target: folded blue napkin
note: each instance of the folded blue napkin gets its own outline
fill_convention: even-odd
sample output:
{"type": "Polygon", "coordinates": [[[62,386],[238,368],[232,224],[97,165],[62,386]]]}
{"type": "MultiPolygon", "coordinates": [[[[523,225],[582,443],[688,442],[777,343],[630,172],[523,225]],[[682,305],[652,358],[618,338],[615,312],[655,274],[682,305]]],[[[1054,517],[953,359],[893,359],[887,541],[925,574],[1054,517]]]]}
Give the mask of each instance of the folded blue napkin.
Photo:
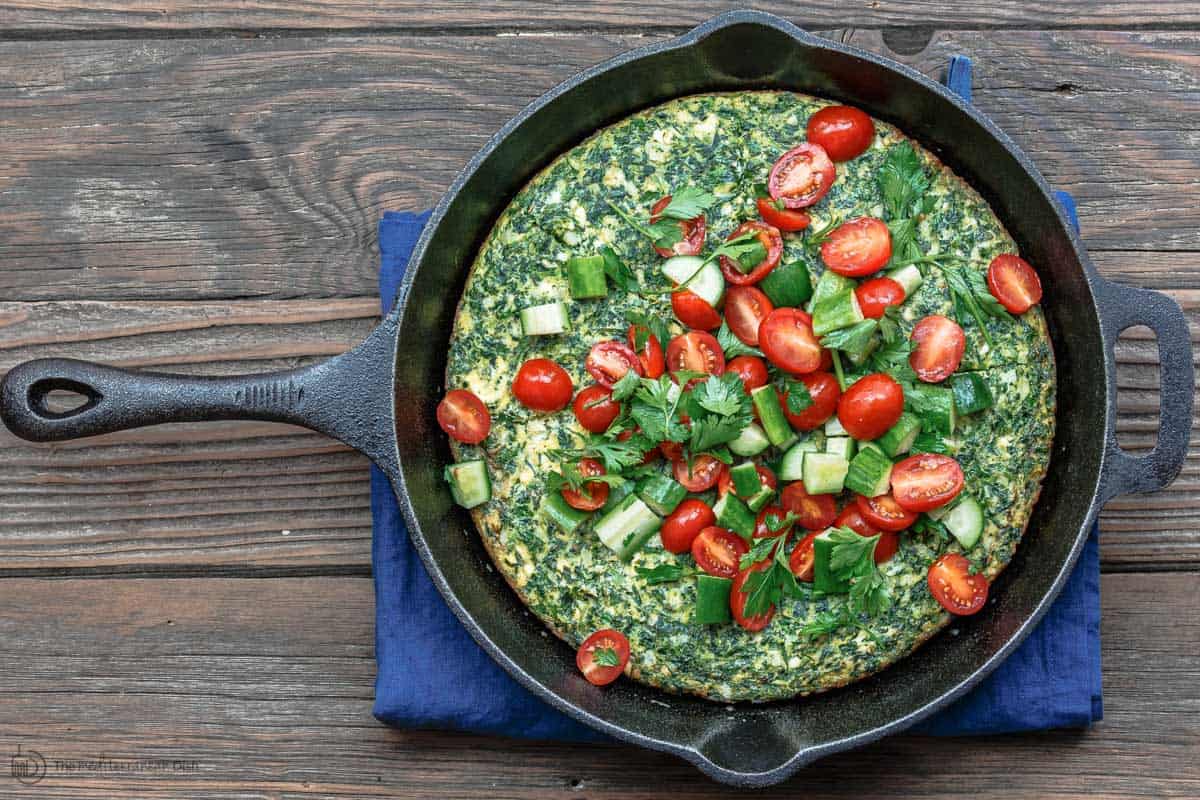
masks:
{"type": "MultiPolygon", "coordinates": [[[[374,714],[382,722],[399,727],[450,729],[537,739],[602,741],[607,738],[544,704],[501,669],[470,638],[440,597],[411,545],[391,487],[384,474],[372,466],[371,493],[374,524],[373,557],[376,604],[376,655],[378,666],[374,714]]],[[[936,735],[986,734],[1066,727],[1085,727],[1102,717],[1099,625],[1100,619],[1098,533],[1094,528],[1070,580],[1042,622],[1013,655],[969,694],[914,729],[936,735]]],[[[384,314],[389,310],[409,257],[430,213],[386,212],[378,228],[381,254],[380,290],[384,314]]],[[[946,84],[969,101],[972,64],[963,56],[952,58],[946,84]]],[[[1068,194],[1058,193],[1060,202],[1074,222],[1074,204],[1068,194]]]]}

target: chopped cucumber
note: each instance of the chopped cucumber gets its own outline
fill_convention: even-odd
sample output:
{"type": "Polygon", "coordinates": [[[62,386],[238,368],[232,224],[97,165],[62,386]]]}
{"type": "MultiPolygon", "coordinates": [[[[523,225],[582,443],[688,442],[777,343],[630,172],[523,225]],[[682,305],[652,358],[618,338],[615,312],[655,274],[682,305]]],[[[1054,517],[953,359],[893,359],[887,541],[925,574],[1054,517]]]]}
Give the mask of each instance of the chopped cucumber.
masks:
{"type": "Polygon", "coordinates": [[[771,444],[782,448],[787,446],[790,441],[794,439],[795,435],[783,411],[778,394],[772,384],[754,388],[751,393],[753,404],[759,415],[762,425],[771,444]]]}
{"type": "Polygon", "coordinates": [[[818,336],[863,322],[865,318],[858,302],[856,294],[851,288],[822,299],[814,304],[812,323],[813,332],[818,336]]]}
{"type": "Polygon", "coordinates": [[[855,440],[849,437],[828,437],[826,443],[824,452],[837,455],[849,461],[854,457],[855,449],[855,440]]]}
{"type": "Polygon", "coordinates": [[[776,492],[768,486],[762,485],[755,494],[750,497],[746,502],[747,507],[752,511],[756,513],[762,510],[775,496],[776,492]]]}
{"type": "Polygon", "coordinates": [[[694,620],[696,624],[723,624],[731,621],[730,602],[730,593],[733,580],[700,573],[697,577],[697,593],[694,620]]]}
{"type": "Polygon", "coordinates": [[[822,532],[813,539],[814,568],[813,573],[813,587],[814,591],[826,594],[839,594],[848,592],[850,588],[849,580],[835,578],[831,566],[832,553],[834,544],[830,537],[831,529],[822,532]]]}
{"type": "Polygon", "coordinates": [[[824,299],[848,290],[852,292],[856,285],[855,280],[826,269],[818,279],[815,289],[810,301],[813,308],[824,299]]]}
{"type": "Polygon", "coordinates": [[[572,257],[567,262],[566,267],[569,293],[573,299],[585,299],[602,298],[607,295],[607,286],[604,265],[604,259],[602,255],[572,257]]]}
{"type": "Polygon", "coordinates": [[[781,460],[777,471],[777,475],[780,481],[790,481],[803,480],[803,466],[804,454],[808,452],[822,452],[819,435],[813,435],[799,442],[786,451],[781,460]]]}
{"type": "Polygon", "coordinates": [[[597,520],[594,526],[595,532],[602,542],[616,553],[625,553],[627,539],[631,542],[641,537],[642,546],[652,533],[658,530],[661,524],[659,517],[635,494],[629,494],[597,520]]]}
{"type": "Polygon", "coordinates": [[[978,501],[969,495],[963,495],[940,520],[964,549],[970,549],[977,544],[981,536],[984,523],[984,517],[982,508],[978,501]]]}
{"type": "Polygon", "coordinates": [[[892,461],[877,445],[869,444],[864,446],[851,462],[845,480],[845,488],[866,497],[876,497],[887,493],[890,488],[890,478],[893,466],[892,461]]]}
{"type": "Polygon", "coordinates": [[[572,533],[589,517],[588,513],[570,506],[558,491],[553,491],[545,494],[541,507],[542,514],[567,533],[572,533]]]}
{"type": "Polygon", "coordinates": [[[449,485],[452,496],[456,503],[467,509],[473,508],[491,499],[491,484],[485,461],[480,459],[450,465],[445,468],[444,476],[449,485]]]}
{"type": "Polygon", "coordinates": [[[939,386],[917,383],[905,390],[905,407],[919,417],[924,430],[947,434],[953,433],[957,423],[957,416],[954,399],[954,394],[951,389],[939,386]]]}
{"type": "Polygon", "coordinates": [[[826,437],[842,436],[843,437],[850,435],[843,426],[835,413],[825,424],[824,430],[826,437]]]}
{"type": "Polygon", "coordinates": [[[744,462],[730,468],[730,476],[735,491],[740,497],[748,498],[756,494],[762,485],[756,466],[751,462],[744,462]]]}
{"type": "Polygon", "coordinates": [[[813,295],[813,288],[807,266],[801,260],[780,264],[759,282],[758,286],[777,307],[799,307],[813,295]]]}
{"type": "Polygon", "coordinates": [[[760,454],[770,446],[770,442],[762,428],[755,423],[751,423],[740,433],[738,437],[729,443],[730,450],[736,455],[750,457],[760,454]]]}
{"type": "Polygon", "coordinates": [[[746,504],[732,492],[726,492],[713,507],[717,525],[732,531],[736,533],[748,542],[752,540],[756,522],[755,517],[746,504]]]}
{"type": "Polygon", "coordinates": [[[686,496],[687,490],[678,482],[663,474],[656,474],[648,477],[639,482],[636,490],[639,497],[650,509],[660,516],[665,516],[673,512],[686,496]]]}
{"type": "Polygon", "coordinates": [[[993,406],[994,400],[990,390],[982,377],[978,374],[969,372],[952,375],[948,382],[954,397],[954,404],[958,415],[963,416],[985,410],[993,406]]]}
{"type": "Polygon", "coordinates": [[[698,256],[676,256],[666,260],[661,267],[665,276],[678,285],[687,283],[686,288],[703,299],[716,309],[724,296],[725,281],[719,267],[715,262],[706,262],[698,256]]]}
{"type": "Polygon", "coordinates": [[[875,442],[888,457],[895,457],[909,451],[921,430],[920,418],[908,411],[902,413],[897,423],[875,442]]]}
{"type": "Polygon", "coordinates": [[[897,282],[903,287],[905,294],[905,299],[911,298],[923,281],[923,276],[919,269],[914,265],[909,264],[905,266],[888,271],[885,276],[897,282]]]}
{"type": "Polygon", "coordinates": [[[565,303],[558,301],[524,308],[520,313],[520,322],[523,334],[527,336],[554,335],[570,330],[570,324],[565,303]]]}
{"type": "Polygon", "coordinates": [[[848,359],[854,366],[859,367],[863,366],[878,347],[882,338],[877,332],[872,334],[871,338],[861,350],[850,352],[844,351],[848,359]]]}
{"type": "Polygon", "coordinates": [[[811,494],[838,494],[844,489],[844,483],[849,467],[848,460],[836,454],[809,452],[804,455],[803,474],[803,482],[806,490],[811,494]]]}
{"type": "Polygon", "coordinates": [[[652,527],[643,527],[632,530],[624,539],[618,552],[619,559],[624,562],[630,561],[634,555],[642,550],[653,540],[658,538],[656,534],[661,526],[661,519],[652,527]]]}

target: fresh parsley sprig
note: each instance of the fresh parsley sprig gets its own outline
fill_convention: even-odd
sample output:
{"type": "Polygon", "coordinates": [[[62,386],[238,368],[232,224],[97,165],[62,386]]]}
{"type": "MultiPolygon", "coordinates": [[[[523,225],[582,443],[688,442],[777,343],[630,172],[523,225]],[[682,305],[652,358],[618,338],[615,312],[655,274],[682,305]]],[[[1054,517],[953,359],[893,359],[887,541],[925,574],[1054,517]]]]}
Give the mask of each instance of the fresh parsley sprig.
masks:
{"type": "Polygon", "coordinates": [[[657,221],[651,222],[648,217],[643,220],[636,217],[610,200],[604,200],[624,221],[652,242],[656,248],[670,249],[683,240],[683,233],[678,222],[689,220],[706,212],[715,200],[714,195],[692,187],[685,187],[671,194],[671,199],[667,205],[655,215],[657,221]]]}
{"type": "Polygon", "coordinates": [[[776,389],[786,396],[786,406],[788,411],[793,414],[799,414],[812,406],[814,401],[806,384],[802,381],[784,373],[780,373],[774,382],[776,389]]]}
{"type": "Polygon", "coordinates": [[[821,345],[827,349],[834,350],[839,350],[853,356],[862,356],[870,347],[880,324],[874,319],[866,319],[851,326],[832,331],[821,338],[821,345]]]}
{"type": "Polygon", "coordinates": [[[734,374],[730,373],[719,376],[711,376],[691,389],[689,393],[688,408],[691,427],[689,450],[693,453],[713,453],[715,449],[736,439],[752,421],[753,415],[751,398],[744,392],[740,379],[734,374]]]}
{"type": "Polygon", "coordinates": [[[697,569],[670,562],[666,562],[652,567],[635,567],[638,574],[650,585],[675,582],[698,574],[697,569]]]}
{"type": "Polygon", "coordinates": [[[600,251],[604,264],[604,270],[607,276],[619,290],[636,294],[638,290],[638,281],[631,268],[627,266],[611,246],[605,245],[600,251]]]}
{"type": "Polygon", "coordinates": [[[633,309],[625,311],[625,318],[635,329],[634,334],[635,338],[634,351],[641,353],[646,345],[647,333],[654,335],[661,347],[665,348],[672,337],[671,323],[662,316],[633,309]]]}
{"type": "Polygon", "coordinates": [[[851,610],[873,616],[890,608],[892,601],[890,591],[874,561],[874,554],[880,535],[864,537],[847,528],[835,528],[827,535],[832,544],[829,567],[832,577],[850,583],[849,602],[851,610]]]}
{"type": "Polygon", "coordinates": [[[747,345],[732,332],[727,323],[723,320],[716,337],[726,358],[731,359],[738,356],[746,355],[764,357],[763,353],[760,349],[747,345]]]}
{"type": "Polygon", "coordinates": [[[788,597],[801,597],[804,593],[790,569],[789,558],[785,545],[797,516],[790,512],[782,519],[770,516],[766,520],[767,528],[777,535],[764,537],[755,540],[749,552],[740,559],[739,568],[744,570],[769,558],[769,563],[764,567],[749,573],[741,588],[746,597],[742,615],[750,617],[765,613],[788,597]]]}
{"type": "Polygon", "coordinates": [[[856,614],[846,605],[841,605],[836,608],[821,612],[810,622],[801,629],[801,633],[808,638],[813,639],[829,635],[843,628],[849,627],[864,631],[877,643],[882,640],[861,620],[860,615],[856,614]]]}

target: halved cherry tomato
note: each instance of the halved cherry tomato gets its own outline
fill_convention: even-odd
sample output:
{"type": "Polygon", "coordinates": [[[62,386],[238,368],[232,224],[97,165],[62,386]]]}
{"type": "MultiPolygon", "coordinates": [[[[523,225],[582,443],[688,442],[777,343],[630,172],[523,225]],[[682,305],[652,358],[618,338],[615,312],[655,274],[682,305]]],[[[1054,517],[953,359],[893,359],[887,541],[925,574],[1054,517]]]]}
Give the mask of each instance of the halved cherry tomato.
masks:
{"type": "Polygon", "coordinates": [[[832,373],[818,371],[798,376],[800,381],[806,386],[812,402],[810,406],[798,414],[791,413],[787,403],[788,394],[786,392],[781,398],[781,405],[790,424],[795,428],[802,431],[809,431],[821,426],[835,414],[841,394],[840,386],[832,373]]]}
{"type": "Polygon", "coordinates": [[[571,379],[567,372],[553,361],[545,358],[535,358],[527,361],[520,367],[512,385],[512,393],[522,404],[531,409],[546,412],[552,412],[560,410],[570,403],[573,390],[571,379]]]}
{"type": "Polygon", "coordinates": [[[759,328],[762,321],[774,310],[774,305],[764,292],[752,286],[733,286],[726,293],[724,309],[725,319],[733,333],[744,343],[752,347],[757,347],[759,342],[759,328]]]}
{"type": "Polygon", "coordinates": [[[965,336],[963,330],[957,323],[942,315],[929,315],[918,322],[910,336],[915,345],[909,359],[910,364],[920,380],[930,383],[941,382],[951,376],[961,363],[965,347],[965,336]]]}
{"type": "Polygon", "coordinates": [[[924,512],[946,505],[961,492],[964,482],[963,471],[957,461],[949,456],[933,453],[924,453],[908,457],[894,466],[891,478],[893,495],[899,505],[911,512],[924,512]]]}
{"type": "Polygon", "coordinates": [[[576,419],[583,428],[593,433],[604,433],[620,412],[621,408],[618,402],[611,400],[612,393],[608,388],[594,383],[580,391],[576,396],[573,402],[573,409],[576,419]]]}
{"type": "Polygon", "coordinates": [[[640,375],[644,375],[644,369],[637,355],[628,345],[618,340],[608,340],[593,345],[586,359],[585,368],[600,385],[610,388],[631,369],[640,375]]]}
{"type": "Polygon", "coordinates": [[[714,526],[709,526],[700,531],[692,543],[691,552],[698,566],[708,574],[718,577],[732,578],[737,574],[741,557],[747,553],[749,548],[741,537],[728,530],[714,526]]]}
{"type": "Polygon", "coordinates": [[[450,436],[456,440],[467,444],[477,444],[485,439],[490,431],[491,419],[486,405],[472,392],[461,388],[449,391],[436,408],[436,416],[440,427],[450,436]]]}
{"type": "Polygon", "coordinates": [[[806,212],[779,207],[782,203],[765,197],[761,197],[756,200],[757,209],[763,221],[781,231],[794,232],[807,228],[811,223],[811,218],[806,212]]]}
{"type": "MultiPolygon", "coordinates": [[[[654,246],[656,251],[662,258],[669,258],[676,255],[696,256],[702,251],[706,234],[706,221],[705,214],[690,219],[678,221],[683,238],[670,249],[654,246]]],[[[655,203],[651,210],[650,220],[652,224],[659,221],[661,212],[671,202],[671,195],[667,195],[655,203]]]]}
{"type": "Polygon", "coordinates": [[[778,505],[769,505],[760,510],[756,518],[756,523],[753,538],[761,538],[774,537],[786,533],[790,533],[793,523],[787,525],[776,530],[772,530],[767,524],[767,519],[771,517],[777,525],[785,519],[788,512],[778,505]]]}
{"type": "MultiPolygon", "coordinates": [[[[594,511],[603,506],[607,501],[609,493],[609,487],[606,483],[595,481],[586,481],[579,490],[564,487],[561,491],[564,500],[572,507],[584,511],[594,511]]],[[[602,464],[594,459],[582,458],[579,464],[579,471],[583,477],[592,477],[606,474],[602,464]]]]}
{"type": "Polygon", "coordinates": [[[847,527],[864,537],[879,535],[879,539],[875,546],[874,559],[876,563],[882,563],[893,557],[899,548],[899,534],[892,531],[881,531],[872,526],[863,516],[857,503],[847,504],[833,524],[837,527],[847,527]]]}
{"type": "Polygon", "coordinates": [[[812,582],[815,559],[813,544],[818,532],[814,531],[809,533],[795,545],[789,559],[789,568],[798,581],[812,582]]]}
{"type": "Polygon", "coordinates": [[[931,593],[946,610],[952,614],[963,616],[977,613],[986,603],[990,584],[983,575],[970,573],[970,563],[963,555],[956,553],[946,553],[930,565],[927,581],[931,593]]]}
{"type": "Polygon", "coordinates": [[[675,479],[690,492],[696,493],[705,491],[714,487],[718,481],[724,465],[714,457],[704,454],[693,456],[691,463],[681,460],[674,462],[673,471],[675,479]]]}
{"type": "Polygon", "coordinates": [[[683,451],[682,444],[672,441],[665,441],[658,444],[659,449],[666,460],[672,462],[673,464],[681,461],[683,456],[683,451]]]}
{"type": "Polygon", "coordinates": [[[786,208],[792,209],[808,207],[816,203],[828,193],[836,178],[836,167],[822,146],[816,143],[806,142],[785,152],[773,165],[768,177],[768,191],[773,199],[782,201],[786,208]]]}
{"type": "Polygon", "coordinates": [[[643,373],[645,377],[653,379],[660,377],[665,371],[665,358],[662,345],[654,334],[642,326],[630,325],[627,332],[627,338],[630,346],[637,354],[643,368],[643,373]],[[639,339],[643,342],[641,347],[637,346],[639,339]]]}
{"type": "Polygon", "coordinates": [[[715,337],[708,333],[700,331],[690,331],[672,339],[667,348],[667,368],[673,374],[682,370],[719,375],[725,371],[725,360],[723,351],[715,337]]]}
{"type": "Polygon", "coordinates": [[[766,250],[766,257],[748,272],[743,272],[733,260],[724,256],[720,257],[721,270],[727,282],[736,286],[750,285],[758,282],[771,272],[779,262],[782,252],[782,240],[779,230],[770,225],[755,221],[748,221],[741,224],[727,238],[727,242],[744,234],[756,233],[758,240],[766,250]]]}
{"type": "Polygon", "coordinates": [[[868,523],[879,530],[899,532],[906,529],[916,522],[917,514],[911,512],[899,505],[891,494],[887,494],[871,498],[860,495],[856,497],[857,506],[863,517],[868,523]]]}
{"type": "Polygon", "coordinates": [[[1018,256],[1010,254],[1003,254],[995,257],[990,263],[987,274],[987,283],[990,293],[1012,314],[1022,314],[1041,301],[1043,292],[1039,276],[1030,264],[1018,256]]]}
{"type": "Polygon", "coordinates": [[[900,542],[900,536],[898,532],[882,531],[875,548],[874,557],[875,563],[879,564],[888,561],[895,555],[899,548],[900,542]]]}
{"type": "MultiPolygon", "coordinates": [[[[756,470],[758,474],[760,486],[773,490],[777,487],[777,479],[773,471],[762,465],[756,465],[756,470]]],[[[718,493],[720,497],[730,491],[734,491],[735,496],[739,496],[734,487],[730,471],[727,469],[723,469],[718,480],[718,493]]]]}
{"type": "Polygon", "coordinates": [[[768,380],[768,374],[766,366],[762,359],[755,356],[739,356],[732,359],[727,363],[725,373],[735,373],[742,382],[745,393],[749,394],[751,390],[767,384],[768,380]]]}
{"type": "Polygon", "coordinates": [[[747,569],[739,571],[732,584],[730,595],[730,609],[737,624],[748,631],[755,632],[763,630],[770,622],[774,615],[776,609],[773,604],[769,606],[767,611],[753,616],[747,617],[744,612],[748,594],[743,588],[748,576],[752,572],[764,570],[771,564],[768,560],[752,565],[747,569]]]}
{"type": "Polygon", "coordinates": [[[780,502],[784,509],[799,516],[798,523],[802,528],[812,531],[825,529],[830,526],[837,516],[836,500],[832,494],[809,494],[802,481],[796,481],[785,486],[781,494],[780,502]]]}
{"type": "Polygon", "coordinates": [[[707,301],[689,290],[685,289],[671,293],[671,303],[674,314],[683,324],[691,328],[702,330],[712,330],[718,328],[721,323],[721,316],[707,301]]]}
{"type": "Polygon", "coordinates": [[[842,162],[850,160],[860,155],[870,147],[875,135],[873,122],[866,113],[856,108],[847,106],[830,106],[820,110],[810,117],[807,124],[807,140],[821,145],[835,162],[842,162]]]}
{"type": "Polygon", "coordinates": [[[821,258],[828,268],[839,274],[850,277],[862,277],[880,270],[891,257],[892,251],[890,231],[882,220],[864,216],[847,221],[831,232],[820,247],[821,258]]]}
{"type": "Polygon", "coordinates": [[[904,402],[903,388],[886,373],[874,373],[859,380],[847,389],[838,402],[838,418],[842,425],[853,438],[860,441],[872,440],[881,436],[897,422],[903,410],[904,402]]]}
{"type": "Polygon", "coordinates": [[[623,672],[629,660],[630,646],[628,639],[621,633],[612,629],[602,629],[589,636],[580,646],[577,652],[577,666],[589,682],[598,686],[608,685],[617,679],[623,672]],[[600,663],[615,660],[616,664],[600,663]]]}
{"type": "Polygon", "coordinates": [[[893,279],[885,277],[880,277],[865,281],[854,290],[861,309],[866,318],[878,319],[882,317],[889,306],[897,306],[905,301],[905,292],[903,286],[893,279]]]}
{"type": "Polygon", "coordinates": [[[711,508],[700,499],[688,498],[681,502],[674,511],[664,518],[660,531],[660,535],[664,548],[670,552],[678,554],[689,552],[695,539],[702,530],[715,524],[715,515],[711,508]]]}
{"type": "Polygon", "coordinates": [[[822,356],[820,344],[812,329],[811,316],[796,308],[776,308],[762,321],[759,331],[759,345],[770,361],[784,371],[797,374],[815,372],[820,365],[822,356]]]}
{"type": "MultiPolygon", "coordinates": [[[[824,372],[830,372],[833,368],[833,364],[832,351],[823,347],[821,350],[821,359],[817,370],[824,372]]],[[[811,325],[811,317],[809,317],[810,323],[811,325]]]]}

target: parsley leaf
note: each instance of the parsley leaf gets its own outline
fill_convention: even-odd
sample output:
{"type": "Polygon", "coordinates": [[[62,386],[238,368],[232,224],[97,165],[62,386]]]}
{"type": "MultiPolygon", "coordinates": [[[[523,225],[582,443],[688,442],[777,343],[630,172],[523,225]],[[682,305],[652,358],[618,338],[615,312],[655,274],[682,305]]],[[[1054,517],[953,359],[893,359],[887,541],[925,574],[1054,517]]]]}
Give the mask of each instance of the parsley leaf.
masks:
{"type": "Polygon", "coordinates": [[[566,460],[560,465],[560,469],[546,474],[545,485],[548,492],[559,491],[565,488],[586,493],[586,483],[602,483],[614,487],[622,485],[626,479],[615,472],[594,476],[583,476],[579,468],[577,460],[566,460]]]}
{"type": "Polygon", "coordinates": [[[875,319],[866,319],[851,326],[830,332],[820,339],[821,345],[828,349],[840,350],[849,354],[859,356],[867,351],[879,326],[875,319]]]}
{"type": "Polygon", "coordinates": [[[641,379],[635,370],[630,369],[611,387],[611,399],[618,402],[625,400],[632,396],[636,389],[640,387],[641,379]]]}
{"type": "Polygon", "coordinates": [[[707,452],[736,439],[752,420],[752,405],[750,397],[744,392],[740,379],[733,373],[719,376],[711,376],[690,390],[688,401],[689,416],[692,421],[689,448],[694,453],[707,452]]]}
{"type": "Polygon", "coordinates": [[[932,534],[941,541],[949,541],[952,535],[947,527],[941,522],[930,517],[926,514],[921,514],[911,528],[914,533],[921,534],[932,534]]]}
{"type": "Polygon", "coordinates": [[[634,395],[630,410],[630,416],[642,430],[647,440],[655,442],[669,441],[680,442],[686,441],[690,434],[688,430],[678,419],[678,405],[682,394],[669,377],[665,375],[656,380],[643,380],[634,395]]]}
{"type": "Polygon", "coordinates": [[[994,317],[1002,319],[1012,319],[1012,315],[995,297],[987,286],[984,274],[980,271],[968,269],[964,271],[967,282],[975,299],[983,311],[994,317]]]}
{"type": "Polygon", "coordinates": [[[638,288],[637,279],[633,272],[620,258],[612,247],[605,245],[600,251],[604,261],[604,271],[608,277],[619,290],[627,292],[637,292],[638,288]]]}
{"type": "Polygon", "coordinates": [[[716,336],[726,358],[731,359],[738,356],[746,355],[765,357],[760,349],[747,345],[732,332],[724,320],[716,336]]]}
{"type": "Polygon", "coordinates": [[[913,349],[911,341],[903,337],[896,337],[891,342],[886,341],[870,355],[870,366],[874,371],[887,373],[900,382],[910,382],[916,379],[916,375],[911,366],[909,359],[913,349]]]}
{"type": "Polygon", "coordinates": [[[740,379],[733,373],[719,376],[713,376],[696,386],[691,393],[692,398],[699,407],[715,414],[730,416],[748,409],[749,405],[740,379]]]}
{"type": "Polygon", "coordinates": [[[651,568],[636,566],[637,573],[650,585],[675,582],[697,574],[697,570],[673,563],[667,562],[651,568]]]}
{"type": "Polygon", "coordinates": [[[829,567],[834,577],[850,582],[849,599],[851,610],[872,615],[880,613],[891,606],[892,598],[888,588],[874,561],[874,551],[880,536],[863,537],[848,528],[835,528],[827,535],[832,544],[829,567]]]}
{"type": "Polygon", "coordinates": [[[608,667],[616,667],[620,666],[620,659],[615,649],[610,647],[596,648],[593,652],[593,662],[598,665],[608,667]]]}
{"type": "Polygon", "coordinates": [[[715,201],[715,196],[698,188],[687,186],[671,194],[671,201],[657,213],[660,217],[686,221],[701,215],[707,211],[715,201]]]}
{"type": "Polygon", "coordinates": [[[585,448],[586,452],[600,459],[609,473],[620,473],[631,467],[641,464],[645,454],[656,442],[650,442],[644,435],[635,435],[624,441],[611,440],[599,435],[591,436],[585,448]]]}
{"type": "Polygon", "coordinates": [[[741,234],[719,245],[704,261],[708,262],[723,256],[736,261],[746,254],[753,252],[762,246],[758,239],[758,234],[755,230],[741,234]]]}
{"type": "Polygon", "coordinates": [[[786,395],[786,402],[787,410],[793,414],[799,414],[812,406],[814,402],[807,386],[804,382],[787,375],[781,375],[776,382],[776,388],[786,395]]]}
{"type": "MultiPolygon", "coordinates": [[[[992,341],[986,326],[983,310],[969,277],[971,270],[964,268],[961,264],[945,263],[936,263],[954,298],[956,316],[961,324],[968,313],[974,319],[988,345],[992,346],[992,341]]],[[[983,291],[990,297],[984,284],[983,291]]]]}
{"type": "MultiPolygon", "coordinates": [[[[780,535],[756,540],[751,552],[741,558],[740,566],[743,570],[769,557],[770,564],[749,573],[741,588],[746,597],[742,612],[743,616],[750,617],[765,613],[784,598],[802,596],[804,591],[799,585],[789,566],[788,555],[784,546],[789,530],[784,530],[780,535]]],[[[782,524],[790,526],[790,521],[782,524]]]]}
{"type": "Polygon", "coordinates": [[[905,141],[891,147],[886,154],[885,159],[877,174],[877,181],[883,197],[885,207],[891,220],[897,220],[913,216],[921,209],[916,205],[929,186],[929,179],[917,154],[910,142],[905,141]]]}
{"type": "Polygon", "coordinates": [[[880,641],[879,637],[864,624],[857,615],[847,606],[843,606],[818,613],[814,620],[801,629],[801,633],[809,638],[816,638],[829,635],[845,627],[851,627],[863,631],[876,642],[880,641]]]}
{"type": "Polygon", "coordinates": [[[628,309],[625,314],[626,321],[635,327],[635,351],[640,353],[645,346],[647,332],[655,336],[661,346],[665,347],[672,337],[669,322],[662,317],[633,309],[628,309]]]}

